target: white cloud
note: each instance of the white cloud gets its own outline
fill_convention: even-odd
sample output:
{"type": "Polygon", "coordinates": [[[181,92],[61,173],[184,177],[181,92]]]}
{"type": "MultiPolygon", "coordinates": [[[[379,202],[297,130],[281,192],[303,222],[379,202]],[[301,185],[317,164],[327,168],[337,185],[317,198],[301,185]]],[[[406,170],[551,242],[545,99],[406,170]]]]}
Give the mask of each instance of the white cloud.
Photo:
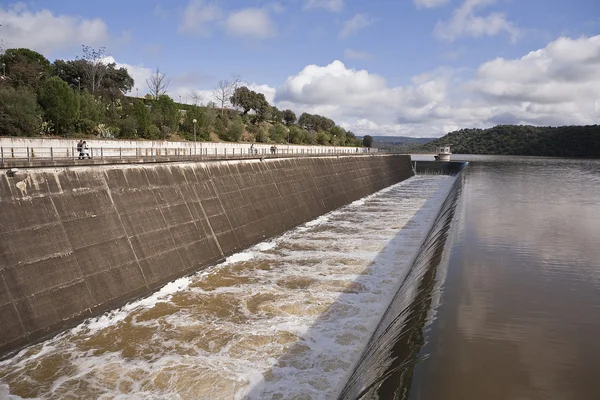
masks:
{"type": "Polygon", "coordinates": [[[544,48],[530,53],[519,59],[509,60],[500,58],[483,63],[470,78],[464,79],[455,71],[442,68],[415,76],[410,85],[390,87],[384,78],[364,70],[349,69],[339,60],[325,66],[309,65],[296,75],[289,77],[276,93],[275,100],[278,108],[290,108],[299,113],[304,111],[328,116],[346,128],[360,134],[366,133],[417,136],[440,136],[451,130],[469,127],[487,127],[502,123],[544,125],[593,124],[600,122],[600,36],[576,39],[560,38],[550,43],[544,48]]]}
{"type": "Polygon", "coordinates": [[[339,35],[341,38],[345,38],[351,35],[372,24],[373,20],[368,15],[359,13],[354,16],[354,17],[350,19],[345,21],[339,35]]]}
{"type": "Polygon", "coordinates": [[[273,36],[275,32],[275,27],[266,10],[255,8],[248,8],[231,13],[226,21],[226,29],[231,35],[243,37],[265,38],[273,36]]]}
{"type": "Polygon", "coordinates": [[[447,3],[448,3],[449,0],[413,0],[413,2],[417,8],[433,8],[438,7],[447,3]]]}
{"type": "Polygon", "coordinates": [[[183,16],[179,30],[180,33],[195,34],[202,36],[209,36],[211,32],[210,29],[210,23],[218,20],[223,16],[219,6],[213,3],[208,3],[202,0],[191,0],[183,12],[183,16]]]}
{"type": "Polygon", "coordinates": [[[154,71],[153,69],[146,67],[142,65],[132,65],[118,62],[115,58],[111,56],[107,56],[102,60],[104,64],[115,63],[117,68],[126,68],[129,74],[134,80],[134,88],[128,93],[131,95],[136,95],[138,92],[140,96],[142,96],[147,93],[146,79],[150,77],[154,71]]]}
{"type": "Polygon", "coordinates": [[[476,9],[493,4],[496,0],[465,0],[463,4],[455,10],[451,21],[438,22],[434,31],[435,36],[443,40],[451,42],[458,38],[468,36],[472,37],[493,36],[503,32],[508,33],[512,41],[516,41],[521,34],[520,29],[511,22],[507,20],[503,13],[495,12],[489,14],[485,16],[476,15],[476,9]]]}
{"type": "Polygon", "coordinates": [[[357,51],[352,49],[346,49],[344,53],[344,58],[348,60],[366,60],[371,58],[372,57],[370,53],[366,52],[357,51]]]}
{"type": "Polygon", "coordinates": [[[92,46],[105,46],[110,38],[108,28],[104,21],[98,18],[86,19],[77,16],[65,15],[56,15],[47,9],[36,11],[30,11],[24,3],[20,3],[6,8],[0,7],[0,18],[4,47],[23,47],[32,49],[47,55],[59,50],[72,49],[79,46],[83,43],[92,46]]]}
{"type": "Polygon", "coordinates": [[[344,5],[344,0],[306,0],[305,4],[305,8],[307,9],[322,8],[332,12],[339,12],[343,9],[344,5]]]}

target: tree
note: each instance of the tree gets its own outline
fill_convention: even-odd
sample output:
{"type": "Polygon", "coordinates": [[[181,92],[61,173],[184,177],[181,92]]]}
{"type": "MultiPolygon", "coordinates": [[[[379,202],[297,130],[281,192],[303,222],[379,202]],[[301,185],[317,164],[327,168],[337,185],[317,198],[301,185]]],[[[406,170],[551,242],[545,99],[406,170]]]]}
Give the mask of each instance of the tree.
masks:
{"type": "Polygon", "coordinates": [[[91,92],[94,93],[100,87],[107,72],[107,69],[104,63],[104,59],[106,58],[106,47],[101,47],[96,49],[86,45],[82,45],[83,56],[79,60],[86,61],[82,64],[84,75],[90,84],[91,92]]]}
{"type": "Polygon", "coordinates": [[[230,123],[227,129],[227,140],[236,142],[239,141],[243,133],[244,127],[241,117],[237,114],[230,123]]]}
{"type": "Polygon", "coordinates": [[[196,139],[209,140],[209,128],[211,124],[211,119],[210,112],[206,110],[203,110],[199,107],[193,106],[187,110],[184,120],[180,128],[180,132],[183,133],[185,138],[189,140],[193,140],[194,125],[193,120],[196,120],[196,139]]]}
{"type": "Polygon", "coordinates": [[[79,106],[79,110],[77,124],[77,131],[84,133],[91,133],[95,131],[98,125],[102,123],[104,119],[106,111],[105,105],[91,94],[87,92],[82,92],[77,95],[79,106]]]}
{"type": "Polygon", "coordinates": [[[8,76],[13,87],[30,87],[36,90],[39,86],[40,82],[44,81],[49,76],[51,71],[50,62],[41,54],[26,48],[18,48],[14,49],[7,49],[5,53],[0,58],[0,64],[4,64],[6,71],[6,75],[8,76]]]}
{"type": "Polygon", "coordinates": [[[305,142],[306,138],[307,132],[299,127],[294,125],[292,125],[288,127],[289,131],[290,142],[296,144],[301,144],[305,142]]]}
{"type": "Polygon", "coordinates": [[[288,132],[287,128],[280,123],[274,125],[269,128],[269,134],[271,141],[275,142],[276,143],[281,143],[286,142],[287,138],[288,132]]]}
{"type": "Polygon", "coordinates": [[[283,112],[278,109],[276,109],[278,108],[273,106],[269,108],[270,116],[270,121],[273,123],[281,123],[283,120],[283,112]]]}
{"type": "Polygon", "coordinates": [[[32,90],[24,89],[16,90],[11,87],[0,87],[0,136],[27,136],[38,135],[41,130],[41,124],[40,111],[35,94],[32,90]]]}
{"type": "Polygon", "coordinates": [[[196,90],[192,90],[190,93],[190,97],[191,97],[195,106],[202,105],[203,100],[204,96],[198,91],[196,90]]]}
{"type": "Polygon", "coordinates": [[[294,112],[291,110],[287,109],[283,111],[283,119],[285,123],[285,124],[289,126],[294,124],[296,121],[296,116],[294,112]]]}
{"type": "Polygon", "coordinates": [[[152,119],[152,115],[148,106],[142,101],[135,101],[134,105],[133,114],[137,124],[137,131],[139,136],[143,138],[150,139],[154,139],[157,137],[152,137],[151,132],[152,134],[151,128],[154,124],[152,119]]]}
{"type": "Polygon", "coordinates": [[[52,122],[54,126],[54,130],[57,134],[62,135],[67,134],[74,124],[78,116],[78,100],[75,93],[69,88],[68,84],[57,77],[53,77],[42,84],[39,91],[38,101],[44,112],[46,119],[52,122]]]}
{"type": "Polygon", "coordinates": [[[162,96],[167,94],[170,83],[165,74],[160,72],[159,68],[157,67],[156,71],[150,78],[146,79],[146,83],[148,87],[149,94],[153,99],[158,100],[162,96]]]}
{"type": "Polygon", "coordinates": [[[101,91],[107,93],[113,98],[121,96],[131,91],[134,85],[134,79],[129,74],[128,70],[123,67],[116,69],[116,63],[112,63],[105,66],[106,72],[104,79],[100,88],[101,91]]]}
{"type": "Polygon", "coordinates": [[[372,136],[368,135],[365,135],[363,138],[363,139],[362,143],[364,147],[371,148],[373,141],[373,140],[372,136]]]}
{"type": "Polygon", "coordinates": [[[236,89],[230,99],[231,104],[235,107],[238,107],[242,109],[244,115],[246,115],[248,112],[256,107],[255,102],[256,98],[255,93],[244,86],[243,86],[236,89]]]}
{"type": "Polygon", "coordinates": [[[179,112],[176,104],[168,95],[161,95],[158,99],[153,102],[152,111],[157,124],[163,133],[163,139],[165,139],[167,134],[174,130],[177,125],[179,117],[179,112]]]}
{"type": "Polygon", "coordinates": [[[213,97],[218,105],[220,105],[221,110],[221,114],[223,114],[225,107],[229,102],[235,90],[232,81],[226,80],[220,80],[217,85],[217,86],[213,91],[213,97]]]}

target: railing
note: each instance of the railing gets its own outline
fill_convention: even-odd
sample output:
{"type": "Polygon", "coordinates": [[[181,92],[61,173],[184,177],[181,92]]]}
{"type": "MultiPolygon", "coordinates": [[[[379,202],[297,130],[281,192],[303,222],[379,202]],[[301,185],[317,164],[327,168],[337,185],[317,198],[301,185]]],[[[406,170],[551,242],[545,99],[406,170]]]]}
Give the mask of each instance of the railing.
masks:
{"type": "Polygon", "coordinates": [[[370,153],[370,149],[364,148],[342,147],[302,148],[278,148],[274,151],[270,148],[261,147],[251,148],[203,147],[192,148],[188,147],[182,148],[153,148],[109,147],[90,148],[80,151],[75,147],[8,147],[0,146],[0,162],[4,163],[12,160],[26,161],[45,160],[54,161],[77,160],[81,159],[120,160],[169,159],[245,158],[288,156],[299,156],[346,155],[362,155],[370,153]]]}

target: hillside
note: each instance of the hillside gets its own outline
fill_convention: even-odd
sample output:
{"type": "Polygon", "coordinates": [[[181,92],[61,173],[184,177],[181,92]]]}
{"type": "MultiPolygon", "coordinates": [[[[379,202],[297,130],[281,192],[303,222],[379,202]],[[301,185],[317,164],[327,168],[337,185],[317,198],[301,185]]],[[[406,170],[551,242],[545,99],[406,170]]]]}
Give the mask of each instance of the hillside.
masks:
{"type": "Polygon", "coordinates": [[[447,144],[453,144],[452,152],[459,154],[521,155],[542,156],[600,158],[600,125],[552,127],[541,127],[514,125],[500,125],[486,129],[467,129],[451,132],[444,136],[419,147],[418,152],[433,152],[436,146],[447,144]]]}
{"type": "Polygon", "coordinates": [[[383,150],[398,151],[410,151],[418,148],[422,145],[435,140],[435,138],[420,138],[400,136],[373,136],[373,147],[383,150]]]}

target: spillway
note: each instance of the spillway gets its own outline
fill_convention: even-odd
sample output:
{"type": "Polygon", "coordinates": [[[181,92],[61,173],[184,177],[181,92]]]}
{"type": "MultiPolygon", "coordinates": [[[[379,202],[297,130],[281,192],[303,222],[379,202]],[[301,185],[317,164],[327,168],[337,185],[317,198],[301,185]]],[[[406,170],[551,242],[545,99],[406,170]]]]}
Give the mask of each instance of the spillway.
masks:
{"type": "Polygon", "coordinates": [[[113,398],[122,395],[135,399],[179,398],[184,399],[335,398],[341,393],[388,307],[409,275],[417,255],[455,183],[455,176],[416,176],[318,218],[271,240],[259,244],[201,272],[171,282],[152,295],[85,322],[47,341],[28,347],[0,363],[0,397],[56,399],[71,398],[113,398]]]}

